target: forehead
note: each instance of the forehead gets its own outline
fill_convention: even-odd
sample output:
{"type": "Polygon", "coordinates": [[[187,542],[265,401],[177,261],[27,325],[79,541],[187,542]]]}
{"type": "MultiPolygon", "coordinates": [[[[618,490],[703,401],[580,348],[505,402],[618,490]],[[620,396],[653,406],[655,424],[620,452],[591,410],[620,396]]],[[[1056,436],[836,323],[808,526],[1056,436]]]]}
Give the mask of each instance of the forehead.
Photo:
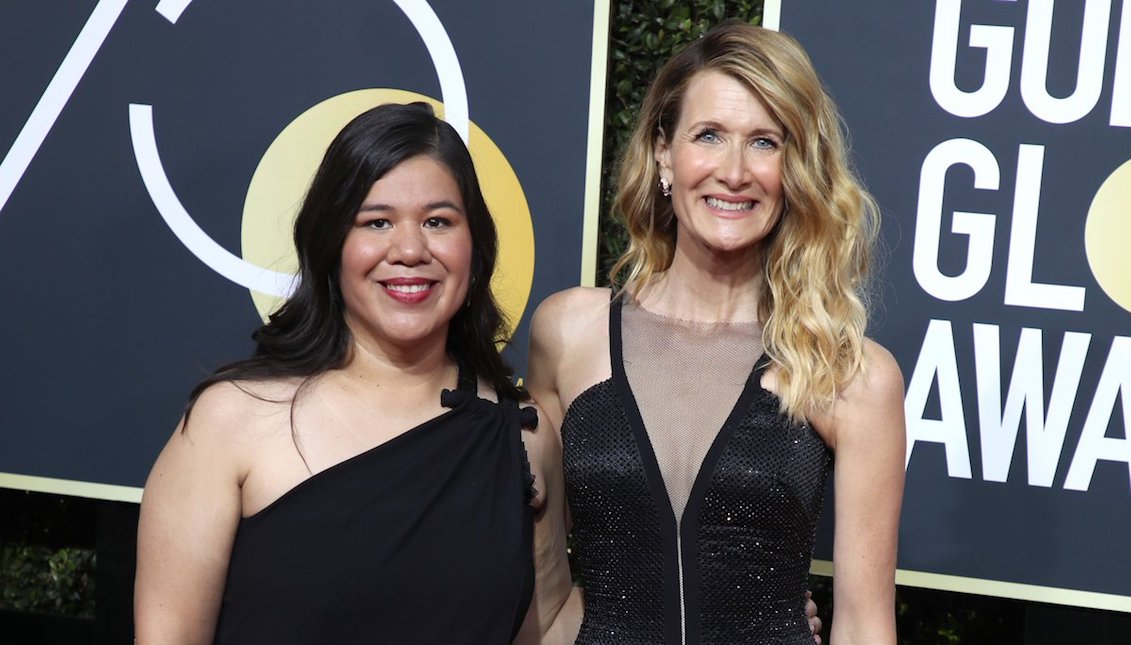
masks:
{"type": "Polygon", "coordinates": [[[742,82],[730,75],[716,70],[705,70],[696,73],[690,78],[681,102],[678,129],[682,129],[704,121],[711,121],[739,130],[781,130],[781,125],[773,115],[768,105],[742,82]]]}
{"type": "Polygon", "coordinates": [[[372,185],[364,201],[365,205],[377,202],[402,205],[425,204],[446,200],[462,205],[461,192],[455,177],[450,168],[442,162],[428,155],[419,155],[410,158],[396,165],[372,185]]]}

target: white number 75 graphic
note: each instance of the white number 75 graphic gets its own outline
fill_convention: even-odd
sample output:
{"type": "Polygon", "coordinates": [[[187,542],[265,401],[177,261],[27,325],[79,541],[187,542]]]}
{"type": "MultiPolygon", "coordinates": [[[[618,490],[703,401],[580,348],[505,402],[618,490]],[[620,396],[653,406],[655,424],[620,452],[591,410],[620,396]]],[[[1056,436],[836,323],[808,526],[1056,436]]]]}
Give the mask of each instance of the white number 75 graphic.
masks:
{"type": "MultiPolygon", "coordinates": [[[[0,212],[5,205],[121,14],[128,0],[100,0],[0,165],[0,212]]],[[[184,210],[168,185],[156,151],[149,106],[130,105],[131,128],[142,176],[154,202],[177,237],[196,255],[212,268],[241,285],[276,295],[287,295],[293,287],[294,277],[255,267],[228,252],[206,235],[184,210]]],[[[191,0],[159,0],[155,10],[174,24],[191,0]]]]}
{"type": "MultiPolygon", "coordinates": [[[[193,254],[210,268],[237,284],[267,294],[288,296],[296,285],[296,277],[253,265],[228,251],[209,237],[190,216],[179,201],[162,167],[153,129],[152,105],[130,103],[129,110],[131,135],[136,159],[146,188],[159,212],[175,235],[193,254]]],[[[0,212],[10,197],[129,0],[100,0],[4,159],[0,164],[0,212]]],[[[466,89],[458,58],[448,35],[427,0],[392,0],[409,19],[424,41],[438,72],[447,118],[466,143],[470,139],[466,89]]],[[[155,10],[174,25],[192,0],[159,0],[155,10]]]]}
{"type": "Polygon", "coordinates": [[[0,212],[4,208],[9,198],[95,56],[129,0],[100,0],[52,79],[0,165],[0,212]]]}

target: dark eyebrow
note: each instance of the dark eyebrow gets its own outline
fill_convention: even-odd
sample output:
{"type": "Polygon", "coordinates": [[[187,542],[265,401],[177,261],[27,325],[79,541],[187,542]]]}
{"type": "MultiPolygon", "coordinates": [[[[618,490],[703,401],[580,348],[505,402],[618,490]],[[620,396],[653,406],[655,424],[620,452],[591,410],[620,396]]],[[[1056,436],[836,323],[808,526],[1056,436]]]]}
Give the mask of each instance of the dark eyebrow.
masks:
{"type": "MultiPolygon", "coordinates": [[[[715,130],[719,130],[729,132],[727,128],[720,123],[710,119],[694,123],[688,131],[694,131],[701,128],[707,128],[715,130]]],[[[759,136],[768,134],[772,134],[784,138],[785,136],[784,129],[776,125],[766,128],[756,128],[748,134],[755,136],[759,136]]]]}
{"type": "MultiPolygon", "coordinates": [[[[442,209],[451,209],[461,213],[464,211],[453,202],[449,200],[439,200],[441,201],[431,202],[425,205],[425,210],[431,211],[442,209]]],[[[363,204],[358,212],[389,212],[395,210],[392,206],[382,203],[375,203],[371,204],[363,204]]]]}

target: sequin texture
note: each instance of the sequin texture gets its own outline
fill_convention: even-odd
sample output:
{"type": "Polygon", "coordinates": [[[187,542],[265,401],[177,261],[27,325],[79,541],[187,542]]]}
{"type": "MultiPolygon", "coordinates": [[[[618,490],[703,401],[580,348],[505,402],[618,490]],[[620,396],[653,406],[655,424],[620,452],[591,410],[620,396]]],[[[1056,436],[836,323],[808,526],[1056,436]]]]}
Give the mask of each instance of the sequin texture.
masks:
{"type": "MultiPolygon", "coordinates": [[[[609,338],[614,377],[585,390],[572,404],[563,421],[564,463],[579,574],[585,589],[585,617],[577,643],[670,643],[807,645],[813,642],[804,615],[808,570],[826,480],[832,466],[832,455],[818,435],[806,425],[792,423],[778,413],[779,400],[760,386],[763,366],[752,371],[733,411],[705,458],[678,522],[655,455],[646,430],[623,367],[619,303],[612,303],[609,338]]],[[[680,347],[659,348],[654,351],[679,352],[680,347]]],[[[624,335],[638,331],[625,324],[624,335]]]]}

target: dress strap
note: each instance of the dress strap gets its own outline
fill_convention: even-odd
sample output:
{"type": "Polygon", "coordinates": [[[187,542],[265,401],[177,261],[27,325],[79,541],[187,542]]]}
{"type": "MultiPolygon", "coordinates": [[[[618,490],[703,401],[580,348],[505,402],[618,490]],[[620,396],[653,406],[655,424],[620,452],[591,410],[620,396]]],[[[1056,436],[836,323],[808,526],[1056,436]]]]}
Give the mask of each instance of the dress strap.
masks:
{"type": "Polygon", "coordinates": [[[441,405],[450,408],[454,408],[464,401],[470,400],[476,398],[478,394],[478,387],[476,375],[473,369],[465,365],[461,362],[457,362],[457,368],[458,372],[457,381],[457,387],[455,390],[443,389],[441,392],[441,405]]]}
{"type": "Polygon", "coordinates": [[[623,291],[619,293],[615,289],[610,293],[609,316],[609,326],[608,333],[610,362],[614,375],[618,375],[618,365],[620,376],[623,376],[622,324],[622,312],[624,300],[627,294],[623,291]]]}
{"type": "Polygon", "coordinates": [[[477,376],[473,368],[467,366],[462,362],[457,362],[458,375],[457,382],[457,389],[462,392],[469,394],[476,394],[478,390],[478,385],[477,376]]]}

